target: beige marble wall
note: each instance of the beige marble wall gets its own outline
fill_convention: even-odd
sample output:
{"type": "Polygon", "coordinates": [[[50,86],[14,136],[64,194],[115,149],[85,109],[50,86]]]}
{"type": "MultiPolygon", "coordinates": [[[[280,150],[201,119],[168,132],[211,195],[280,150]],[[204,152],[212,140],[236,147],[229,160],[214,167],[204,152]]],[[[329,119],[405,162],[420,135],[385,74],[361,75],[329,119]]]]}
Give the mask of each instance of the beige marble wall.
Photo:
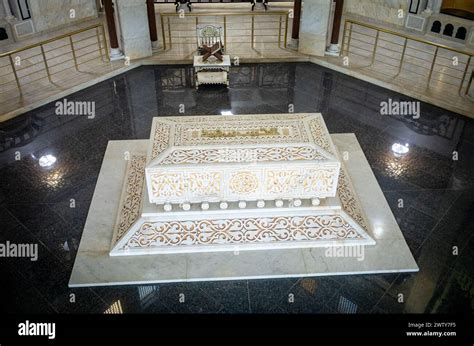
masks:
{"type": "Polygon", "coordinates": [[[327,34],[329,21],[329,17],[331,9],[331,0],[307,0],[303,2],[303,7],[299,39],[299,53],[308,54],[318,56],[323,56],[326,49],[327,41],[327,34]]]}
{"type": "Polygon", "coordinates": [[[69,24],[86,19],[97,17],[96,0],[29,0],[29,6],[33,21],[37,32],[45,31],[68,25],[69,24]],[[75,12],[75,17],[71,19],[70,12],[72,8],[75,12]]]}
{"type": "Polygon", "coordinates": [[[344,13],[347,15],[353,15],[371,18],[371,21],[376,21],[382,23],[386,23],[394,25],[403,26],[408,9],[409,4],[409,0],[345,0],[344,5],[344,13]],[[402,8],[404,15],[401,19],[398,16],[398,11],[402,8]]]}

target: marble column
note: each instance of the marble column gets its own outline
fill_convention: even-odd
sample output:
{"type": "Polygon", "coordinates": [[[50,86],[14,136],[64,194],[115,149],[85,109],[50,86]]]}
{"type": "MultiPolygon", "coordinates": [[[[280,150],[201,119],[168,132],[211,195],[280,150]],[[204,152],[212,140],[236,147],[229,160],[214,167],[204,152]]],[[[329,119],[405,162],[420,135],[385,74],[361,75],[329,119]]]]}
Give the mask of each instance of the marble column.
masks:
{"type": "Polygon", "coordinates": [[[326,52],[327,55],[335,56],[339,56],[340,48],[338,43],[343,9],[343,0],[334,0],[335,4],[334,17],[333,21],[331,37],[330,44],[326,52]]]}
{"type": "Polygon", "coordinates": [[[109,36],[110,48],[111,46],[110,55],[110,60],[112,61],[121,59],[125,58],[119,47],[117,36],[115,20],[114,15],[114,8],[112,0],[104,0],[104,7],[106,16],[107,28],[109,36]]]}
{"type": "Polygon", "coordinates": [[[5,13],[5,17],[4,19],[8,22],[10,22],[16,19],[13,15],[10,5],[8,0],[3,0],[3,5],[5,13]]]}
{"type": "Polygon", "coordinates": [[[430,0],[431,4],[431,8],[432,12],[437,13],[439,13],[441,9],[442,4],[442,0],[430,0]]]}
{"type": "Polygon", "coordinates": [[[434,13],[439,13],[441,9],[442,4],[442,0],[428,0],[426,6],[426,7],[422,13],[426,15],[430,15],[434,13]]]}
{"type": "Polygon", "coordinates": [[[148,19],[146,2],[143,0],[116,0],[119,21],[120,23],[122,48],[126,56],[132,60],[145,57],[152,55],[152,48],[149,29],[147,23],[148,19]]]}
{"type": "Polygon", "coordinates": [[[331,8],[331,0],[305,0],[303,6],[303,11],[300,31],[299,40],[299,52],[306,54],[318,56],[324,56],[326,48],[326,40],[328,28],[329,16],[331,8]]]}
{"type": "Polygon", "coordinates": [[[152,48],[154,50],[159,48],[159,45],[157,31],[155,13],[154,0],[146,0],[147,8],[148,21],[149,31],[152,48]]]}
{"type": "Polygon", "coordinates": [[[301,4],[302,0],[294,0],[293,16],[292,35],[292,39],[296,40],[299,39],[300,24],[301,16],[301,4]]]}

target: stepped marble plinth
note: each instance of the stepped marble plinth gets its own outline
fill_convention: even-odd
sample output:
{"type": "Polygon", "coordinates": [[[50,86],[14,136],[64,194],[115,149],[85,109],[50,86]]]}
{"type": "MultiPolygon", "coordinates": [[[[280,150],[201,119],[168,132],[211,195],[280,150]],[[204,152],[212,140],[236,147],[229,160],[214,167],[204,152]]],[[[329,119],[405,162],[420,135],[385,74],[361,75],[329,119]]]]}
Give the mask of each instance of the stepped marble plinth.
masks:
{"type": "Polygon", "coordinates": [[[367,222],[349,177],[339,159],[321,114],[290,114],[222,116],[165,117],[154,118],[146,156],[131,152],[110,252],[110,256],[137,255],[168,253],[249,250],[358,245],[363,246],[376,244],[368,233],[367,222]]]}
{"type": "Polygon", "coordinates": [[[416,271],[417,267],[355,137],[351,135],[330,136],[320,114],[283,114],[222,116],[168,117],[153,118],[150,140],[109,142],[71,278],[70,286],[155,282],[252,278],[405,271],[416,271]],[[351,160],[341,160],[341,152],[347,153],[351,160]],[[358,253],[358,259],[347,258],[358,253]]]}
{"type": "MultiPolygon", "coordinates": [[[[417,272],[418,268],[393,215],[362,151],[355,136],[351,134],[338,134],[331,137],[339,153],[347,153],[348,160],[344,162],[345,172],[350,179],[355,194],[366,221],[367,234],[375,241],[375,245],[356,247],[340,247],[341,243],[335,246],[287,248],[241,251],[237,248],[232,251],[187,252],[149,254],[142,256],[110,256],[110,246],[116,242],[117,218],[123,205],[124,183],[130,179],[129,168],[132,162],[124,160],[124,153],[128,152],[146,158],[148,140],[110,141],[106,151],[69,283],[69,287],[79,287],[132,284],[251,279],[358,274],[390,273],[399,272],[417,272]],[[344,256],[343,248],[360,250],[363,257],[344,256]]],[[[156,205],[148,203],[143,205],[141,217],[148,218],[154,214],[156,205]]],[[[133,208],[134,204],[131,200],[128,213],[130,218],[123,219],[124,226],[133,221],[138,209],[133,208]]],[[[337,203],[327,198],[320,203],[321,209],[330,204],[337,210],[337,203]]],[[[353,205],[352,200],[346,196],[342,201],[353,205]]],[[[196,214],[200,210],[190,211],[196,214]]],[[[143,166],[147,162],[140,162],[143,166]]]]}

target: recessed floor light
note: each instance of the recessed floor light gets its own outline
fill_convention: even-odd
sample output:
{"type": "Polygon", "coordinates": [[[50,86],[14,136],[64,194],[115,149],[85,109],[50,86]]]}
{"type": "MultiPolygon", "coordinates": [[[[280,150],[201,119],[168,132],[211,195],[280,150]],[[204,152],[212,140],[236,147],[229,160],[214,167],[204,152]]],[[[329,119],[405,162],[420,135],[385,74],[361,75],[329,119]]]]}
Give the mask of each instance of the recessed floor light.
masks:
{"type": "Polygon", "coordinates": [[[394,143],[392,146],[392,150],[394,154],[395,157],[400,157],[406,155],[409,151],[409,145],[407,142],[405,145],[398,143],[394,143]]]}
{"type": "Polygon", "coordinates": [[[41,156],[39,160],[39,165],[42,167],[49,167],[53,165],[57,160],[58,159],[54,156],[50,154],[46,154],[48,155],[41,156]]]}

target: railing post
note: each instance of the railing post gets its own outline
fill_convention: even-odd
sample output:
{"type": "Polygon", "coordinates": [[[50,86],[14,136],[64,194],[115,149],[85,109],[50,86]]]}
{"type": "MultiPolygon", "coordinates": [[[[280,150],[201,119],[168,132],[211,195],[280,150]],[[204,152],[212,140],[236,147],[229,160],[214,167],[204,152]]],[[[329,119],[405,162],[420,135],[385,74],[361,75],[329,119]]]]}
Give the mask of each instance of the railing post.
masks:
{"type": "MultiPolygon", "coordinates": [[[[199,23],[198,16],[195,16],[195,20],[196,32],[195,30],[196,36],[196,42],[198,42],[196,52],[199,52],[199,40],[198,36],[197,27],[199,23]]],[[[208,44],[208,42],[204,43],[207,44],[208,44]]]]}
{"type": "Polygon", "coordinates": [[[252,15],[251,30],[251,47],[254,48],[254,15],[252,15]]]}
{"type": "Polygon", "coordinates": [[[353,26],[352,22],[348,22],[350,23],[349,30],[348,42],[347,43],[346,54],[344,55],[348,56],[349,55],[351,39],[352,35],[352,26],[353,26]]]}
{"type": "Polygon", "coordinates": [[[224,20],[224,49],[226,49],[227,45],[226,40],[227,34],[226,29],[227,31],[226,22],[226,16],[225,14],[223,18],[224,20]]]}
{"type": "Polygon", "coordinates": [[[436,60],[439,47],[437,45],[434,53],[433,60],[431,65],[429,74],[427,82],[428,87],[429,86],[433,71],[436,60]]]}
{"type": "Polygon", "coordinates": [[[346,37],[347,25],[347,21],[344,22],[343,34],[341,46],[341,55],[344,56],[346,51],[345,45],[346,37]]]}
{"type": "Polygon", "coordinates": [[[45,68],[49,81],[52,82],[52,81],[49,69],[47,62],[46,56],[44,50],[43,45],[40,45],[41,52],[43,57],[45,68]]]}
{"type": "Polygon", "coordinates": [[[282,17],[280,14],[279,19],[279,24],[278,41],[278,47],[281,48],[281,35],[282,21],[282,17]]]}
{"type": "Polygon", "coordinates": [[[169,42],[169,46],[171,50],[172,47],[172,42],[171,31],[170,20],[170,16],[168,16],[167,26],[168,26],[169,42]]]}
{"type": "Polygon", "coordinates": [[[164,18],[162,14],[160,12],[160,18],[162,34],[163,48],[164,51],[166,51],[166,39],[164,25],[164,18]]]}
{"type": "MultiPolygon", "coordinates": [[[[71,47],[71,51],[73,58],[75,67],[77,71],[79,71],[78,67],[77,58],[75,52],[74,46],[73,43],[72,36],[69,36],[70,45],[71,47]]],[[[99,47],[101,58],[102,61],[102,50],[100,44],[100,42],[97,43],[99,43],[99,47]]],[[[98,30],[95,31],[98,33],[98,30]]]]}
{"type": "Polygon", "coordinates": [[[286,15],[285,24],[285,28],[284,43],[284,47],[287,48],[287,40],[288,28],[289,18],[289,14],[287,11],[286,15]]]}
{"type": "Polygon", "coordinates": [[[375,56],[377,48],[378,41],[379,37],[379,33],[381,32],[377,31],[375,39],[374,48],[372,53],[371,64],[369,66],[373,65],[373,64],[375,61],[375,56]]]}
{"type": "Polygon", "coordinates": [[[401,57],[398,71],[395,77],[399,75],[402,69],[403,61],[407,46],[408,40],[409,39],[405,38],[404,44],[401,57]]]}
{"type": "Polygon", "coordinates": [[[12,71],[14,75],[17,86],[21,93],[21,86],[19,82],[19,80],[14,63],[11,55],[9,55],[9,58],[12,69],[12,71]]]}
{"type": "Polygon", "coordinates": [[[466,66],[466,67],[463,73],[463,74],[459,88],[458,93],[461,93],[462,87],[464,83],[464,80],[467,74],[467,72],[469,68],[471,60],[471,56],[470,55],[467,61],[466,66]]]}
{"type": "Polygon", "coordinates": [[[104,49],[106,58],[107,59],[105,60],[110,62],[110,58],[108,48],[107,39],[105,33],[105,29],[103,24],[100,25],[103,38],[104,42],[104,49]]]}
{"type": "MultiPolygon", "coordinates": [[[[96,27],[96,31],[97,43],[99,48],[99,52],[101,57],[101,61],[104,61],[103,57],[102,46],[100,38],[99,27],[96,27]]],[[[71,38],[70,36],[71,42],[71,47],[73,48],[73,43],[71,38]]],[[[72,48],[73,51],[75,62],[76,60],[74,49],[73,50],[72,48]]]]}
{"type": "Polygon", "coordinates": [[[471,71],[471,76],[469,80],[468,84],[465,91],[465,95],[468,95],[469,90],[471,86],[474,76],[474,71],[471,71]]]}

